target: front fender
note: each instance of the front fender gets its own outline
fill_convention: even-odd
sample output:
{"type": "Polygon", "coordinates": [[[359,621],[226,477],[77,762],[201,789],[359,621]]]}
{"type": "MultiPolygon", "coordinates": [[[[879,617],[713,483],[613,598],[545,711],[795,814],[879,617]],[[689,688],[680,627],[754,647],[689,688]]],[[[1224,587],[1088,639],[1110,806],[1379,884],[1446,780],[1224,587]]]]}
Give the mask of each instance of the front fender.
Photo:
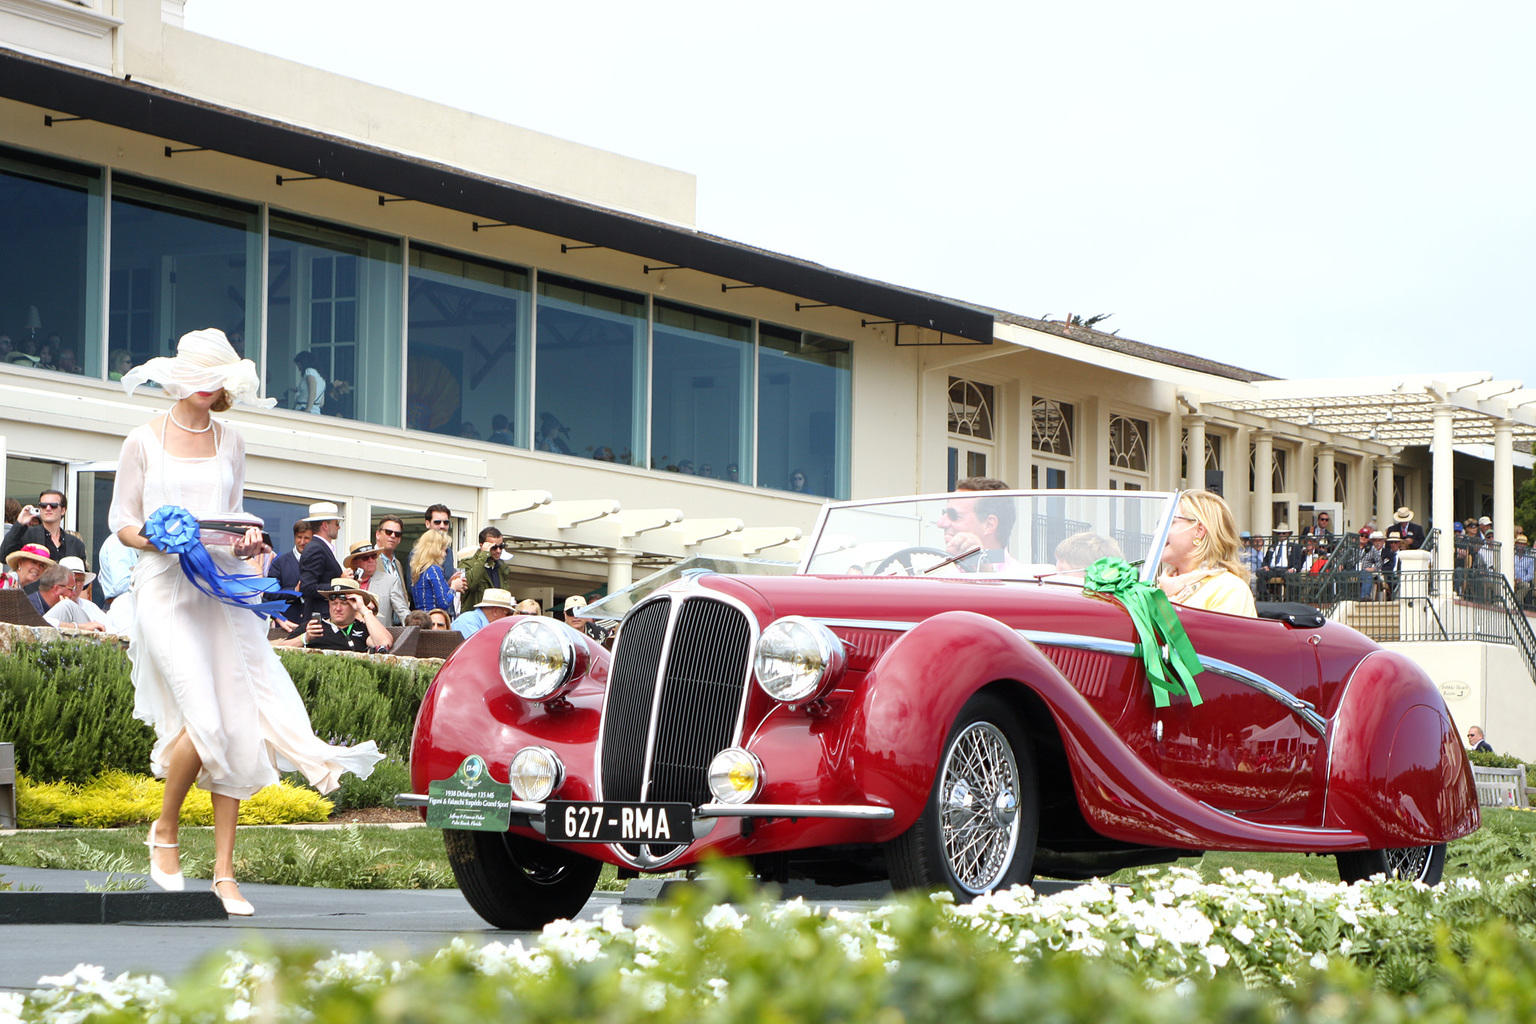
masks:
{"type": "Polygon", "coordinates": [[[1040,693],[1076,693],[1054,664],[1034,645],[994,619],[973,612],[954,611],[937,614],[914,627],[896,641],[868,673],[855,701],[845,767],[858,780],[871,802],[893,807],[892,836],[901,834],[915,822],[930,793],[946,739],[962,707],[976,692],[1001,679],[1021,682],[1040,693]]]}
{"type": "Polygon", "coordinates": [[[1418,665],[1397,652],[1376,651],[1361,660],[1345,684],[1330,729],[1329,784],[1325,824],[1366,833],[1372,848],[1393,848],[1445,842],[1475,832],[1480,824],[1475,782],[1455,726],[1437,688],[1418,665]]]}

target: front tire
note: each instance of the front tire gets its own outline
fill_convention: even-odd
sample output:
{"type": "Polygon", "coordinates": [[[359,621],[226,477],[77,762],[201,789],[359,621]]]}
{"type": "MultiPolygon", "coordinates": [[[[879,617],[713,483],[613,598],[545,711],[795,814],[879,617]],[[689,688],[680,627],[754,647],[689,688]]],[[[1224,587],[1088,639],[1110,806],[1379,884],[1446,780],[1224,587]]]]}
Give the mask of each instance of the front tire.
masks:
{"type": "Polygon", "coordinates": [[[1390,879],[1418,881],[1428,885],[1438,884],[1443,876],[1446,853],[1446,844],[1398,849],[1382,849],[1344,852],[1335,855],[1341,881],[1351,884],[1365,880],[1376,874],[1384,874],[1390,879]]]}
{"type": "Polygon", "coordinates": [[[930,795],[919,818],[910,829],[887,846],[887,861],[894,888],[946,887],[964,902],[982,893],[1030,882],[1038,830],[1038,794],[1032,746],[1015,713],[1001,699],[987,693],[974,696],[961,710],[944,745],[930,795]]]}
{"type": "Polygon", "coordinates": [[[448,860],[467,902],[484,919],[496,928],[510,930],[537,930],[552,921],[576,916],[593,893],[602,865],[597,861],[512,833],[444,829],[443,836],[448,860]]]}

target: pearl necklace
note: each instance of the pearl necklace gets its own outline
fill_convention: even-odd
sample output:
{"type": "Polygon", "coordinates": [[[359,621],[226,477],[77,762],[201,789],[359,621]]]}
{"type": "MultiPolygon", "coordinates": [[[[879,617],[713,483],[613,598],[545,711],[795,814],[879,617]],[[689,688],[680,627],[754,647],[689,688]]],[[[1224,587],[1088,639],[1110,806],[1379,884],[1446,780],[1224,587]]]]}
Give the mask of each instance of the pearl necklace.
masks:
{"type": "Polygon", "coordinates": [[[174,417],[174,407],[167,410],[167,415],[172,423],[173,423],[185,432],[196,434],[206,433],[213,428],[213,422],[210,416],[210,421],[205,427],[196,429],[187,427],[174,417]]]}

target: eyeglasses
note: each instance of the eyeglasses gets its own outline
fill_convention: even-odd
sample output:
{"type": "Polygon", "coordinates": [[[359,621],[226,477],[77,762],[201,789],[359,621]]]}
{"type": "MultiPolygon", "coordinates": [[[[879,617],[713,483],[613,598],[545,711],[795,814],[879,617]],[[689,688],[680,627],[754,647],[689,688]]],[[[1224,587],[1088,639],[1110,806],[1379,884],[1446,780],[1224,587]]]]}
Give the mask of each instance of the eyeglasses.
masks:
{"type": "Polygon", "coordinates": [[[63,507],[62,503],[56,502],[39,502],[38,507],[42,509],[57,509],[63,507]]]}
{"type": "Polygon", "coordinates": [[[447,519],[440,520],[431,520],[429,525],[436,526],[447,526],[451,524],[451,520],[447,519]]]}
{"type": "Polygon", "coordinates": [[[378,531],[388,537],[397,538],[402,537],[402,531],[390,530],[386,528],[380,527],[378,531]]]}
{"type": "Polygon", "coordinates": [[[504,544],[498,544],[492,545],[489,549],[490,551],[497,552],[504,551],[504,544]]]}
{"type": "Polygon", "coordinates": [[[940,518],[947,518],[952,521],[959,522],[963,515],[962,511],[952,508],[945,508],[940,513],[940,518]]]}

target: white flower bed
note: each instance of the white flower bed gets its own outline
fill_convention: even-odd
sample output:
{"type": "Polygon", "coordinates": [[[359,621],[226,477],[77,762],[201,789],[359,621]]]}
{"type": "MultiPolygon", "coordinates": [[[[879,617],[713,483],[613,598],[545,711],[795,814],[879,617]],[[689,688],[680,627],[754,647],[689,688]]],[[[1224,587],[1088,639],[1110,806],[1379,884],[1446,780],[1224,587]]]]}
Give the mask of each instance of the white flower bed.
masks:
{"type": "MultiPolygon", "coordinates": [[[[1044,898],[1024,886],[948,908],[945,917],[957,927],[980,930],[1022,961],[1065,950],[1110,960],[1157,984],[1178,984],[1231,972],[1250,984],[1289,985],[1307,967],[1319,968],[1336,956],[1368,960],[1394,944],[1425,943],[1437,918],[1485,920],[1517,889],[1531,889],[1530,871],[1485,886],[1474,879],[1459,878],[1433,889],[1417,884],[1380,882],[1353,886],[1227,870],[1219,883],[1206,884],[1191,870],[1149,869],[1131,886],[1093,882],[1044,898]]],[[[666,970],[675,949],[664,920],[630,929],[612,907],[594,921],[555,921],[531,946],[519,941],[473,946],[459,938],[427,962],[458,959],[484,975],[505,977],[509,988],[542,978],[555,967],[608,961],[640,1007],[654,1008],[676,990],[677,979],[666,970]]],[[[77,1024],[100,1012],[137,1009],[149,1020],[177,994],[160,977],[123,975],[109,981],[100,967],[81,965],[65,975],[40,979],[41,988],[28,996],[0,994],[0,1023],[43,1021],[77,1024]]],[[[905,909],[894,901],[861,913],[832,909],[823,914],[798,899],[758,911],[768,927],[787,933],[814,917],[816,931],[853,963],[874,959],[894,971],[902,953],[889,927],[905,909]]],[[[308,1020],[303,1007],[274,1008],[267,988],[276,976],[278,963],[238,952],[229,954],[212,997],[226,1019],[308,1020]]],[[[305,983],[313,992],[336,984],[374,991],[408,979],[423,966],[366,953],[334,954],[315,963],[305,983]]],[[[700,917],[695,935],[702,948],[716,935],[740,931],[755,922],[730,905],[718,905],[700,917]]],[[[709,977],[698,980],[695,995],[728,999],[729,977],[709,977]]]]}

